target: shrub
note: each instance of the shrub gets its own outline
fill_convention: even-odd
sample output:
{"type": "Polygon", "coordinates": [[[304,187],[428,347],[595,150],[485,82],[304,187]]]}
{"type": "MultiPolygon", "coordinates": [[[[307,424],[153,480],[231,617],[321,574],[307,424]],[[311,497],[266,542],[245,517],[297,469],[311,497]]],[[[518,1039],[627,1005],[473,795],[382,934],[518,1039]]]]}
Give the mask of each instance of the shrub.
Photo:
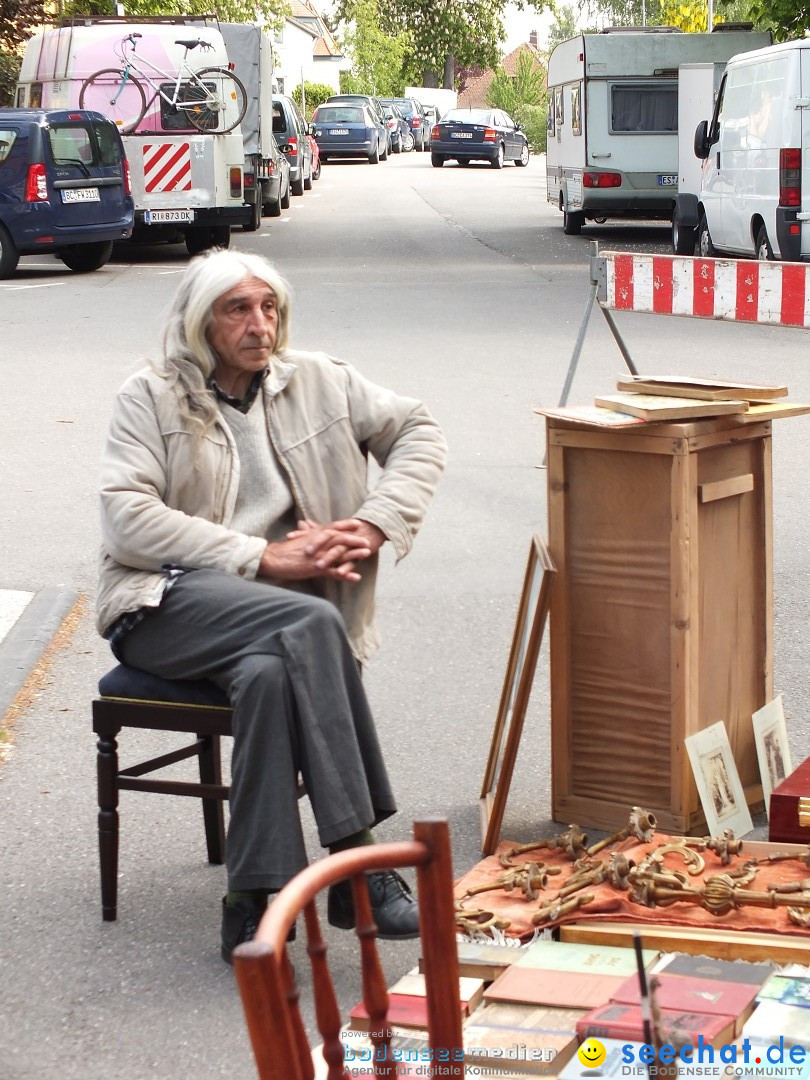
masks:
{"type": "Polygon", "coordinates": [[[521,121],[530,147],[533,153],[542,153],[546,151],[547,143],[547,124],[546,107],[542,105],[524,105],[521,110],[521,121]]]}
{"type": "MultiPolygon", "coordinates": [[[[330,85],[304,82],[305,102],[305,114],[307,121],[311,120],[311,115],[316,108],[334,94],[334,90],[330,85]]],[[[291,95],[293,99],[300,108],[302,103],[301,98],[301,86],[299,82],[294,88],[291,95]]]]}

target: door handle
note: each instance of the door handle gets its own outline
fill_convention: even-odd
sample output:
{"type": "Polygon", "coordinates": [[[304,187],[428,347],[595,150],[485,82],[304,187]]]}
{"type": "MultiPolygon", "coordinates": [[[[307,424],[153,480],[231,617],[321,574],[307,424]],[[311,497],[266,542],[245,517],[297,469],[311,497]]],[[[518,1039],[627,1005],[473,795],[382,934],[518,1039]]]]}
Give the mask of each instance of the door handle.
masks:
{"type": "Polygon", "coordinates": [[[720,153],[718,152],[716,156],[716,167],[719,172],[720,168],[720,153]]]}

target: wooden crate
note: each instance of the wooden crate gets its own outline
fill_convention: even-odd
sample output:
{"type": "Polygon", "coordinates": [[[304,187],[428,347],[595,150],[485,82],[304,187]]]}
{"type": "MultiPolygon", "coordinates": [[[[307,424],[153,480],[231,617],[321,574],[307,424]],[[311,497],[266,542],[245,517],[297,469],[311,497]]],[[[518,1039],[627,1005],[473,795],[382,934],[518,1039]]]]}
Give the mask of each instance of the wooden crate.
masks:
{"type": "Polygon", "coordinates": [[[687,736],[723,719],[748,802],[754,811],[763,807],[751,716],[772,697],[772,510],[770,422],[742,425],[729,417],[610,430],[582,427],[548,417],[547,426],[549,548],[557,570],[550,620],[552,756],[552,809],[555,820],[611,830],[625,823],[631,804],[653,811],[662,830],[687,834],[704,831],[705,824],[684,744],[687,736]]]}

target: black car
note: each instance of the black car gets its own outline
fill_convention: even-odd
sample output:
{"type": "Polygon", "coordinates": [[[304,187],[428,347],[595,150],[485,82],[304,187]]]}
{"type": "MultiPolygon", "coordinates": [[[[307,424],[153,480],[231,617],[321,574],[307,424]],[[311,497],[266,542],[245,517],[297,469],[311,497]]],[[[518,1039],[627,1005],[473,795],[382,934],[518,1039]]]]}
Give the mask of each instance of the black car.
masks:
{"type": "Polygon", "coordinates": [[[0,279],[14,273],[21,255],[52,251],[72,270],[83,272],[96,270],[109,260],[115,240],[127,238],[132,234],[134,211],[128,166],[121,137],[115,125],[99,113],[81,110],[0,109],[0,279]]]}
{"type": "Polygon", "coordinates": [[[383,105],[396,105],[401,112],[409,126],[414,139],[415,147],[418,151],[427,150],[429,145],[430,129],[425,118],[421,104],[414,98],[385,98],[381,100],[383,105]]]}
{"type": "Polygon", "coordinates": [[[501,169],[505,161],[513,161],[516,166],[528,165],[530,154],[528,142],[521,126],[517,124],[503,110],[491,109],[454,109],[448,111],[431,131],[431,160],[434,167],[441,167],[447,159],[455,159],[461,166],[475,160],[487,160],[493,168],[501,169]]]}

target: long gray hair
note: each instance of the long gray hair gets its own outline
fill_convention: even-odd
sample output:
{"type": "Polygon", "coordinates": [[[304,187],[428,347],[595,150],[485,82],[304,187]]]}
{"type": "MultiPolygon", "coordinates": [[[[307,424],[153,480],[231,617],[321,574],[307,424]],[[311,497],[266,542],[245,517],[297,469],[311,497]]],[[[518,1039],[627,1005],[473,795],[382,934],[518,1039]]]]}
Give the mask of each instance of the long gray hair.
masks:
{"type": "Polygon", "coordinates": [[[200,437],[215,423],[218,412],[215,398],[207,383],[216,366],[217,358],[208,341],[207,334],[213,319],[213,305],[217,299],[248,277],[254,277],[266,283],[275,293],[278,313],[278,327],[274,355],[287,348],[289,335],[290,289],[286,281],[266,259],[257,255],[222,249],[214,249],[192,259],[167,314],[165,326],[162,365],[159,369],[177,388],[181,414],[189,421],[200,437]]]}

